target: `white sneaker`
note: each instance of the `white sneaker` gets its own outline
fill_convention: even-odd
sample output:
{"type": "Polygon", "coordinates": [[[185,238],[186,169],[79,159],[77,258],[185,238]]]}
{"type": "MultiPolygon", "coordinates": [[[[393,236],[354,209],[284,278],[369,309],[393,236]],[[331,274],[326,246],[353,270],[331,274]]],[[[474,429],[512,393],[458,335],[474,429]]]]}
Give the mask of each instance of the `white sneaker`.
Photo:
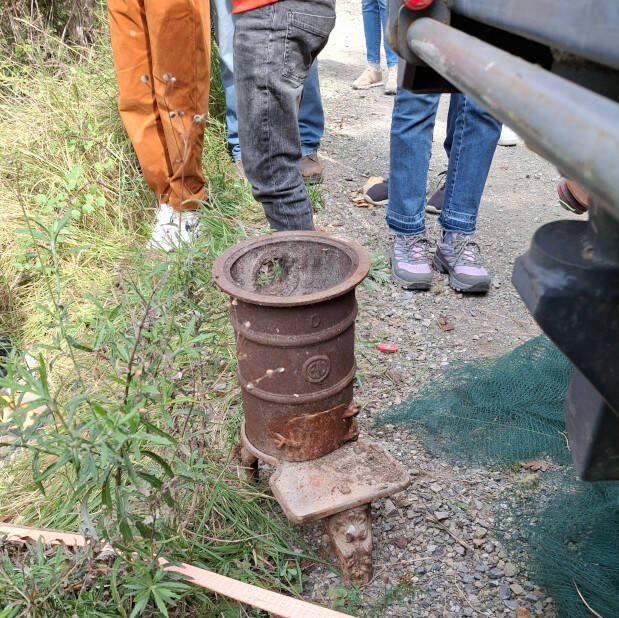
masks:
{"type": "Polygon", "coordinates": [[[511,129],[507,125],[502,125],[501,134],[497,145],[504,146],[514,146],[518,144],[519,138],[517,134],[511,129]]]}
{"type": "Polygon", "coordinates": [[[398,68],[396,64],[395,66],[387,68],[387,78],[385,84],[384,95],[395,95],[397,88],[397,72],[398,68]]]}
{"type": "Polygon", "coordinates": [[[382,71],[376,69],[372,66],[368,66],[364,71],[352,84],[353,89],[367,89],[373,87],[383,85],[383,78],[382,71]]]}
{"type": "Polygon", "coordinates": [[[191,242],[199,232],[198,214],[194,211],[186,211],[180,212],[176,211],[166,203],[162,203],[159,207],[156,221],[148,247],[153,248],[161,249],[165,251],[172,251],[177,249],[180,243],[185,242],[191,242]]]}

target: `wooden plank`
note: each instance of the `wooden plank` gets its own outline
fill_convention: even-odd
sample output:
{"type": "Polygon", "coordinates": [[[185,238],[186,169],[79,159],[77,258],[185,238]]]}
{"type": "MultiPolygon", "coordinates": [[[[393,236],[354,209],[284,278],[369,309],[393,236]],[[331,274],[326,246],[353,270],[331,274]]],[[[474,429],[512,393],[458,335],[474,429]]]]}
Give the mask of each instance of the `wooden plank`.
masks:
{"type": "Polygon", "coordinates": [[[229,578],[201,568],[185,564],[171,565],[161,558],[159,563],[163,565],[169,564],[164,568],[187,576],[191,582],[202,587],[240,602],[254,606],[284,618],[342,618],[351,616],[333,610],[275,592],[229,578]]]}
{"type": "Polygon", "coordinates": [[[87,541],[83,535],[76,533],[51,529],[42,529],[25,526],[21,526],[5,523],[0,523],[0,536],[6,536],[8,541],[15,541],[32,540],[36,542],[40,539],[46,544],[59,544],[63,543],[70,547],[84,547],[87,541]]]}
{"type": "MultiPolygon", "coordinates": [[[[169,571],[179,573],[187,577],[190,582],[207,589],[235,600],[264,610],[274,615],[284,618],[350,618],[350,615],[342,613],[240,581],[197,567],[186,564],[173,565],[164,559],[159,559],[159,564],[169,571]]],[[[76,533],[51,529],[43,529],[4,523],[0,523],[0,536],[6,536],[8,541],[41,540],[47,544],[58,544],[63,543],[71,547],[84,547],[87,542],[84,536],[76,533]]]]}

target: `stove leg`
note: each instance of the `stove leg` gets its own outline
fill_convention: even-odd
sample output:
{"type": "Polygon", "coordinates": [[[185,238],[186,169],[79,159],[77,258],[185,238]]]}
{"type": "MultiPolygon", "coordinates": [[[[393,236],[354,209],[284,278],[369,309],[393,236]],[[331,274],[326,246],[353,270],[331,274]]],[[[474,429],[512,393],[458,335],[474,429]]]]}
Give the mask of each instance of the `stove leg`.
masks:
{"type": "Polygon", "coordinates": [[[342,571],[342,576],[347,581],[359,585],[367,583],[371,580],[373,574],[372,557],[372,532],[371,505],[370,503],[340,512],[324,519],[325,526],[337,555],[342,571]]]}
{"type": "Polygon", "coordinates": [[[258,458],[243,446],[241,446],[240,453],[241,462],[245,476],[247,481],[254,482],[258,480],[258,458]]]}

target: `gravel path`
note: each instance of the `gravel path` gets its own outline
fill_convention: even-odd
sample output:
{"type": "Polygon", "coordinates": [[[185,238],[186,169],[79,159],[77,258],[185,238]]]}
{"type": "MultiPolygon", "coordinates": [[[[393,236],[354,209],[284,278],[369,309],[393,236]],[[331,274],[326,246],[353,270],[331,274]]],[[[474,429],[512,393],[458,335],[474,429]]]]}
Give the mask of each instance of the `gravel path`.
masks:
{"type": "MultiPolygon", "coordinates": [[[[555,187],[560,176],[556,169],[520,144],[513,148],[498,147],[480,209],[477,238],[494,283],[486,296],[463,296],[448,288],[446,276],[435,274],[432,292],[407,292],[389,283],[374,291],[360,287],[357,360],[365,380],[356,393],[356,402],[362,404],[361,420],[362,436],[380,440],[410,472],[414,482],[405,493],[374,505],[375,580],[360,591],[359,599],[348,598],[350,610],[358,602],[358,611],[383,616],[528,616],[555,616],[553,601],[531,583],[500,547],[493,533],[493,506],[500,492],[517,480],[517,473],[454,467],[426,454],[421,443],[405,426],[374,428],[372,418],[417,389],[450,362],[503,354],[540,333],[510,281],[514,259],[527,250],[532,234],[543,223],[568,216],[558,205],[555,187]],[[414,585],[414,593],[384,609],[385,593],[404,582],[414,585]],[[382,354],[375,348],[379,340],[399,344],[397,354],[382,354]],[[443,315],[456,325],[454,331],[442,332],[435,321],[443,315]]],[[[384,220],[384,208],[364,209],[355,206],[349,194],[361,188],[369,175],[388,176],[389,134],[393,97],[384,95],[382,86],[359,92],[349,86],[365,66],[365,51],[360,2],[338,0],[336,27],[319,61],[327,128],[320,155],[325,166],[325,207],[316,221],[331,232],[356,239],[371,252],[384,257],[393,241],[384,220]]],[[[306,594],[313,599],[330,603],[345,596],[339,578],[319,567],[310,573],[306,594]]],[[[448,99],[444,96],[439,110],[429,177],[430,187],[447,163],[443,148],[448,99]]],[[[307,534],[329,550],[320,525],[306,527],[307,534]]],[[[436,240],[439,229],[435,216],[427,215],[430,239],[436,240]]]]}

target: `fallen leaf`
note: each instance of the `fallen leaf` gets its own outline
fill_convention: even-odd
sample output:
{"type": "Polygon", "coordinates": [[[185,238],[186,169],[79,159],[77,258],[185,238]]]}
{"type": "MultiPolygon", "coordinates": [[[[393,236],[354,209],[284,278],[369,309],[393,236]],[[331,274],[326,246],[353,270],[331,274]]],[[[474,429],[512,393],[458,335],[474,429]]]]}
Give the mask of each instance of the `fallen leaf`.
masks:
{"type": "Polygon", "coordinates": [[[550,462],[543,460],[531,460],[520,463],[522,468],[534,471],[540,471],[544,472],[552,468],[552,464],[550,462]]]}
{"type": "Polygon", "coordinates": [[[356,207],[363,208],[370,210],[373,209],[373,205],[368,202],[366,202],[364,198],[357,198],[353,200],[353,202],[356,207]]]}

